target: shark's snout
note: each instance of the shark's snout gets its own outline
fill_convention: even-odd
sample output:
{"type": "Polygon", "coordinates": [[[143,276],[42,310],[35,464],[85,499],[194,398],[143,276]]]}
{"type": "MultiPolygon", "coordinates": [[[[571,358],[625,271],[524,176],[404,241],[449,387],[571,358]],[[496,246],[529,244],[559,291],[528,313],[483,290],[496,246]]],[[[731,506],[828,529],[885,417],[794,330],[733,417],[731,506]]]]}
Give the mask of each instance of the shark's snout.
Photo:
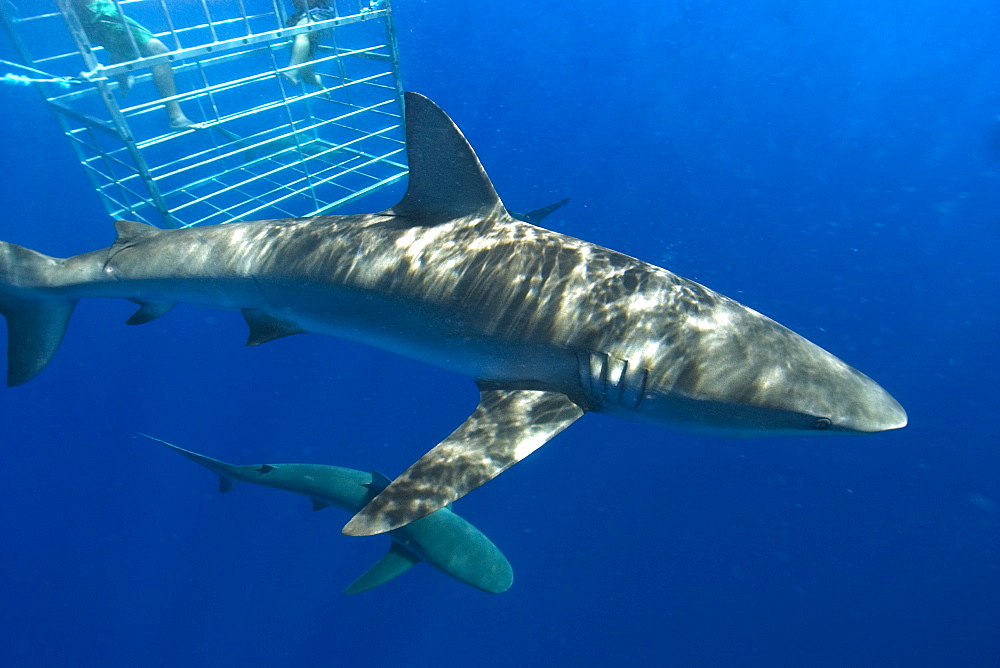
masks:
{"type": "Polygon", "coordinates": [[[874,433],[904,428],[908,422],[907,413],[895,398],[879,385],[868,378],[864,378],[867,386],[863,391],[856,394],[844,415],[836,424],[843,431],[862,433],[874,433]]]}

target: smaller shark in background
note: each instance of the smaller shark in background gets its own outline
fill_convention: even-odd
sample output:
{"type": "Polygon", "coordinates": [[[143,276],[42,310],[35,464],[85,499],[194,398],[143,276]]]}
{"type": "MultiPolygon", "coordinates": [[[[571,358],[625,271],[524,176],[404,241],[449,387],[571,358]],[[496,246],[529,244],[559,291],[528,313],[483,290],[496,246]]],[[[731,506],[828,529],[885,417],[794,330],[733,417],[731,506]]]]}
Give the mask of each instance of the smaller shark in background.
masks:
{"type": "MultiPolygon", "coordinates": [[[[458,580],[490,593],[501,593],[510,588],[513,580],[512,567],[501,551],[483,534],[471,524],[446,507],[389,533],[392,542],[386,555],[344,590],[348,594],[361,593],[386,582],[403,573],[421,560],[458,580]]],[[[355,514],[391,483],[384,475],[335,466],[312,464],[291,464],[233,465],[192,452],[155,437],[142,435],[166,446],[215,473],[220,477],[220,492],[230,492],[241,481],[293,492],[310,498],[315,511],[333,505],[355,514]]]]}

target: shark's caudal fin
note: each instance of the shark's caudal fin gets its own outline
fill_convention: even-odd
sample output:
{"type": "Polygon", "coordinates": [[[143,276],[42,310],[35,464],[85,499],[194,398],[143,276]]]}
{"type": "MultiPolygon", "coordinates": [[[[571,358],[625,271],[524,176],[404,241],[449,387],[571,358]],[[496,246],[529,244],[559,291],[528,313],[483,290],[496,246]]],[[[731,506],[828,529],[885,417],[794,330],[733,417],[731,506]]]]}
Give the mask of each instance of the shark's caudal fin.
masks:
{"type": "Polygon", "coordinates": [[[386,554],[367,571],[363,574],[344,590],[344,594],[357,594],[367,591],[384,583],[402,574],[421,561],[419,557],[403,546],[393,541],[386,554]]]}
{"type": "Polygon", "coordinates": [[[8,335],[8,356],[7,385],[12,386],[22,384],[33,378],[47,365],[60,345],[77,300],[59,298],[39,292],[50,285],[50,275],[60,270],[63,261],[10,243],[0,242],[0,313],[6,318],[8,335]]]}
{"type": "Polygon", "coordinates": [[[233,465],[185,449],[161,439],[146,434],[140,433],[139,435],[162,444],[166,446],[198,464],[215,473],[219,476],[219,492],[228,492],[235,488],[240,481],[230,474],[233,465]]]}
{"type": "MultiPolygon", "coordinates": [[[[152,225],[128,221],[115,221],[118,237],[112,247],[64,259],[51,257],[11,243],[0,242],[0,314],[6,319],[8,334],[8,357],[7,384],[11,386],[22,384],[36,376],[51,360],[63,339],[69,320],[77,301],[77,297],[66,297],[62,289],[99,280],[108,259],[118,252],[162,231],[152,225]]],[[[159,317],[171,309],[173,303],[133,300],[141,306],[127,324],[141,324],[159,317]]]]}
{"type": "Polygon", "coordinates": [[[564,394],[552,391],[484,388],[481,392],[479,405],[470,417],[454,432],[410,467],[381,492],[343,528],[346,535],[371,535],[395,529],[440,509],[498,475],[536,450],[584,414],[584,409],[564,394]]]}
{"type": "Polygon", "coordinates": [[[460,217],[486,213],[504,209],[501,201],[473,149],[455,123],[434,103],[420,94],[407,92],[405,96],[406,148],[409,170],[408,190],[400,202],[385,213],[392,215],[415,218],[422,225],[430,225],[460,217]]]}

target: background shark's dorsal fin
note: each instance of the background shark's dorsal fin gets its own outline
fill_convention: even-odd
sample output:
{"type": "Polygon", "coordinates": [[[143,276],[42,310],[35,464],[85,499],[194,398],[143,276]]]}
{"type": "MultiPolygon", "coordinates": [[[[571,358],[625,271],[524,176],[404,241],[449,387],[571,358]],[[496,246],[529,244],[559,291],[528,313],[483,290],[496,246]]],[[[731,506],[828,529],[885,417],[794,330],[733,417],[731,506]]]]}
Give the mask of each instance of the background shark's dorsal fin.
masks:
{"type": "Polygon", "coordinates": [[[365,485],[374,492],[376,493],[380,492],[387,487],[392,482],[388,477],[381,473],[373,470],[371,473],[372,480],[365,485]]]}
{"type": "Polygon", "coordinates": [[[415,225],[434,225],[454,218],[493,211],[503,206],[489,178],[468,141],[447,114],[429,99],[417,93],[407,92],[405,96],[406,146],[409,168],[409,184],[406,194],[400,202],[385,213],[392,215],[413,218],[415,225]]]}

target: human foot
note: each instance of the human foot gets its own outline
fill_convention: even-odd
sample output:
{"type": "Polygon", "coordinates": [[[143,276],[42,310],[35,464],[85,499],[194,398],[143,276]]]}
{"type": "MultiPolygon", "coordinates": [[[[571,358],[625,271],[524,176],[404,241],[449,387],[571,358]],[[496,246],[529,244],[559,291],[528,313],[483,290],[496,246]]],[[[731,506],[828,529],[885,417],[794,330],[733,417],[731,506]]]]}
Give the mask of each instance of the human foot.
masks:
{"type": "Polygon", "coordinates": [[[169,125],[171,130],[178,131],[191,129],[192,130],[197,130],[204,129],[206,126],[202,123],[196,123],[184,116],[180,117],[174,117],[169,119],[169,125]]]}

